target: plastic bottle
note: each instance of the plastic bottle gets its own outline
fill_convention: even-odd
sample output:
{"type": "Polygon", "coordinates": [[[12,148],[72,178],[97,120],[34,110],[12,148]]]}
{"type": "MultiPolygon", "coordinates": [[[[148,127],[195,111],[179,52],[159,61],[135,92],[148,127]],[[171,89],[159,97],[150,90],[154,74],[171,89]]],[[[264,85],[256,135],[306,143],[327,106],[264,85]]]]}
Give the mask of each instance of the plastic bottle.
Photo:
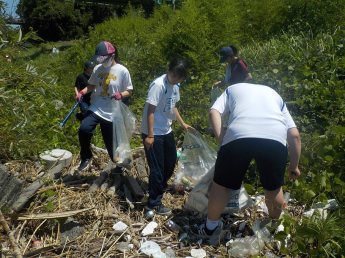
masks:
{"type": "Polygon", "coordinates": [[[169,219],[166,223],[166,227],[173,232],[179,232],[181,230],[180,226],[175,223],[174,221],[170,220],[169,219]]]}

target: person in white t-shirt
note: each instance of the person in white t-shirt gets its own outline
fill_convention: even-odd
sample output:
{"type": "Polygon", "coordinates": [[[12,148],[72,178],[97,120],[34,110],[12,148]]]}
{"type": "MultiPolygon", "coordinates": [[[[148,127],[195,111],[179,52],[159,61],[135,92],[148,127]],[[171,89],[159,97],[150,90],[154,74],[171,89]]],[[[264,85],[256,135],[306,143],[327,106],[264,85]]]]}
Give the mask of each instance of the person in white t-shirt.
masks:
{"type": "Polygon", "coordinates": [[[94,69],[88,82],[89,85],[77,93],[76,98],[78,101],[87,93],[92,92],[91,99],[91,104],[80,126],[79,130],[80,156],[81,162],[78,169],[80,171],[86,170],[90,166],[92,155],[90,147],[91,141],[95,127],[100,124],[103,139],[110,158],[113,160],[112,146],[113,142],[112,127],[112,101],[122,101],[132,95],[133,87],[130,74],[127,68],[117,62],[115,47],[110,43],[106,41],[101,41],[96,47],[94,59],[99,63],[94,69]]]}
{"type": "Polygon", "coordinates": [[[155,79],[151,84],[149,88],[142,118],[142,124],[141,128],[143,143],[148,164],[150,169],[149,182],[149,198],[145,209],[148,211],[153,211],[157,214],[162,215],[167,215],[171,213],[171,209],[165,207],[162,203],[163,194],[169,180],[173,173],[177,159],[176,146],[171,126],[173,120],[177,120],[185,130],[193,128],[184,122],[175,104],[180,100],[179,84],[187,78],[187,65],[185,61],[181,59],[175,59],[170,62],[167,73],[155,79]]]}
{"type": "Polygon", "coordinates": [[[195,233],[207,240],[211,244],[218,244],[219,236],[223,225],[220,217],[228,201],[230,189],[236,190],[240,188],[251,160],[255,160],[259,172],[261,184],[265,190],[265,200],[270,218],[278,219],[285,204],[282,188],[288,155],[290,155],[290,163],[288,167],[289,178],[294,179],[301,175],[298,167],[301,150],[301,142],[299,132],[283,100],[278,93],[268,86],[246,83],[240,83],[229,86],[213,105],[210,110],[210,120],[216,137],[221,145],[215,165],[215,173],[208,203],[208,214],[206,222],[199,226],[195,233]],[[225,130],[223,130],[221,116],[229,114],[229,118],[225,130]]]}

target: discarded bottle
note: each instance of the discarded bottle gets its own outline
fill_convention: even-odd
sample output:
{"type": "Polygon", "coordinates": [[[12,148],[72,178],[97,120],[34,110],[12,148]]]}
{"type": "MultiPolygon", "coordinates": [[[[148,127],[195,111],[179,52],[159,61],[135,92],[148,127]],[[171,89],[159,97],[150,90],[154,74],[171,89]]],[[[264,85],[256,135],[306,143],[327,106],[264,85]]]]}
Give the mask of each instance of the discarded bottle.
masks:
{"type": "Polygon", "coordinates": [[[145,218],[148,219],[148,220],[153,218],[154,216],[154,212],[151,210],[147,211],[145,214],[145,218]]]}
{"type": "Polygon", "coordinates": [[[170,220],[169,219],[166,223],[166,227],[173,232],[179,232],[181,230],[180,226],[175,223],[174,221],[170,220]]]}

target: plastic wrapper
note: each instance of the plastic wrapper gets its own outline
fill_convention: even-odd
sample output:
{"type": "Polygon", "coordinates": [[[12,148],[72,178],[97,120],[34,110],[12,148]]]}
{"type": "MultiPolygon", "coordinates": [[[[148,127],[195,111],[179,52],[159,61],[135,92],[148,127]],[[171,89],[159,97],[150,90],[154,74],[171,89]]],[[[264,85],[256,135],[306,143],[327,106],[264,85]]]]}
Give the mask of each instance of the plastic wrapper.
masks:
{"type": "Polygon", "coordinates": [[[179,159],[177,171],[176,173],[175,184],[182,184],[189,187],[193,187],[210,169],[215,164],[216,156],[216,151],[208,146],[203,139],[199,132],[187,132],[184,137],[183,144],[179,159]]]}
{"type": "MultiPolygon", "coordinates": [[[[212,185],[214,174],[214,165],[197,183],[193,189],[189,194],[188,198],[184,206],[184,209],[198,212],[202,214],[207,214],[209,192],[212,185]]],[[[247,192],[243,185],[239,190],[230,190],[229,195],[229,200],[227,205],[225,208],[224,213],[232,214],[238,212],[242,209],[253,206],[253,202],[247,192]]]]}
{"type": "Polygon", "coordinates": [[[129,141],[129,137],[128,137],[123,116],[122,114],[120,105],[123,104],[118,101],[113,101],[112,103],[112,107],[113,113],[112,111],[113,133],[113,161],[119,165],[123,166],[127,166],[131,164],[132,159],[130,146],[129,141]]]}

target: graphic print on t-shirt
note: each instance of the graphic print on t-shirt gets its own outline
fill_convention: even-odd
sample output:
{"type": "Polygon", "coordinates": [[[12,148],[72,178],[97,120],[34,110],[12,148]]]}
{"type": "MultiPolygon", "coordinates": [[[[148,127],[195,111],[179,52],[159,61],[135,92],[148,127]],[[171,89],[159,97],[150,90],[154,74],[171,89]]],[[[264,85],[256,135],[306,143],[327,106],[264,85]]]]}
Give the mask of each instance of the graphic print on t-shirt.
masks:
{"type": "Polygon", "coordinates": [[[170,98],[167,98],[166,101],[163,111],[164,112],[170,112],[175,106],[176,102],[176,98],[172,98],[174,97],[170,98]]]}
{"type": "Polygon", "coordinates": [[[104,97],[105,97],[109,96],[108,89],[111,82],[111,81],[115,81],[117,78],[114,74],[108,73],[100,73],[98,76],[98,77],[100,80],[99,85],[102,89],[101,93],[100,95],[104,97]]]}

